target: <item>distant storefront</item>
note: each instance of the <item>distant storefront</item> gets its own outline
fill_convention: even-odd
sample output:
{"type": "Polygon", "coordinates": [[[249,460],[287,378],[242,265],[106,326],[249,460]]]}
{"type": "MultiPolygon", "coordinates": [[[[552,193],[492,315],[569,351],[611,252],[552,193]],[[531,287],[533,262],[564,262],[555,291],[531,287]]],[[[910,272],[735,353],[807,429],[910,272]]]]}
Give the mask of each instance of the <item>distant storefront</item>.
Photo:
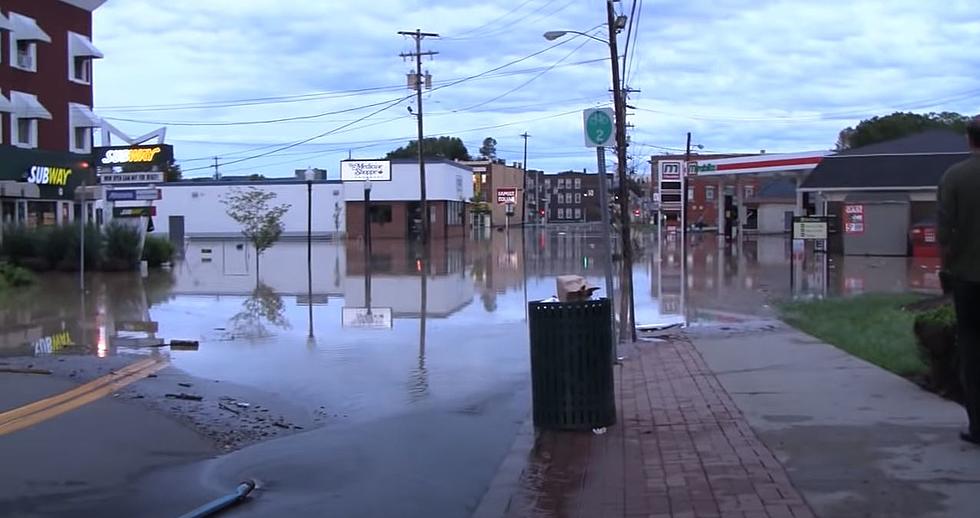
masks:
{"type": "Polygon", "coordinates": [[[91,183],[88,160],[90,155],[35,149],[25,149],[3,145],[0,149],[0,217],[4,224],[24,224],[30,227],[54,225],[73,221],[81,208],[75,204],[75,190],[86,180],[91,183]]]}

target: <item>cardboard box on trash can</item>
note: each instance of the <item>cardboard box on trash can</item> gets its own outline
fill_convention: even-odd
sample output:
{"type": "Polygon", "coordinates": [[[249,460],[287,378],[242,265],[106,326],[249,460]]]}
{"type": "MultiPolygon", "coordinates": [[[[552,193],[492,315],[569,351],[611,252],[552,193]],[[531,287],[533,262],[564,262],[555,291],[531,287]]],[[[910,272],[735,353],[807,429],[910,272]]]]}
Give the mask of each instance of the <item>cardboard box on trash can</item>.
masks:
{"type": "Polygon", "coordinates": [[[565,275],[556,277],[556,291],[559,302],[577,302],[591,300],[593,293],[600,288],[589,284],[584,277],[576,275],[565,275]]]}

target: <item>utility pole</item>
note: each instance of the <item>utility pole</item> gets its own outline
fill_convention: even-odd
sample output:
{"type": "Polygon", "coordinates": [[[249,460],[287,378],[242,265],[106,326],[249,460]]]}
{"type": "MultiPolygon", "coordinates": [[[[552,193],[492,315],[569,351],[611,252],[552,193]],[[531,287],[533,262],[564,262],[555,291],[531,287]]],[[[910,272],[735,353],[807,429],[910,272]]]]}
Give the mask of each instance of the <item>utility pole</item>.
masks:
{"type": "MultiPolygon", "coordinates": [[[[522,208],[523,216],[523,222],[525,225],[529,223],[531,219],[528,213],[529,202],[528,198],[527,177],[528,173],[527,162],[527,148],[529,135],[526,131],[520,135],[524,139],[523,160],[522,164],[523,170],[523,210],[522,208]]],[[[536,203],[534,207],[538,207],[536,203]]]]}
{"type": "MultiPolygon", "coordinates": [[[[682,231],[682,243],[686,243],[688,230],[687,227],[688,205],[688,189],[690,188],[688,184],[688,168],[691,158],[691,132],[687,132],[686,139],[686,146],[684,167],[682,172],[683,176],[683,180],[682,184],[683,188],[682,209],[682,221],[684,225],[682,231]]],[[[683,252],[686,259],[686,247],[683,252]]]]}
{"type": "Polygon", "coordinates": [[[617,158],[617,175],[619,182],[619,198],[621,225],[624,283],[623,287],[628,303],[628,314],[624,315],[624,319],[628,321],[632,340],[636,341],[635,315],[632,272],[633,259],[630,226],[629,199],[629,189],[626,172],[627,152],[626,145],[625,102],[621,83],[617,42],[617,35],[620,28],[617,21],[613,0],[607,0],[607,23],[609,34],[609,43],[613,85],[616,132],[617,158]]]}
{"type": "Polygon", "coordinates": [[[420,206],[422,223],[421,228],[421,243],[427,243],[429,235],[429,219],[426,189],[426,181],[423,138],[424,134],[423,125],[423,116],[422,93],[424,83],[431,88],[431,81],[428,77],[423,81],[421,62],[423,56],[432,56],[439,53],[431,51],[421,51],[421,41],[427,37],[439,37],[437,33],[424,33],[419,28],[414,31],[399,31],[398,34],[412,37],[415,41],[415,51],[399,54],[403,59],[414,58],[416,63],[415,79],[411,81],[411,87],[416,91],[417,113],[417,133],[419,174],[420,186],[420,206]]]}
{"type": "Polygon", "coordinates": [[[213,156],[214,179],[216,180],[220,179],[219,166],[218,161],[219,157],[215,156],[214,158],[213,156]]]}

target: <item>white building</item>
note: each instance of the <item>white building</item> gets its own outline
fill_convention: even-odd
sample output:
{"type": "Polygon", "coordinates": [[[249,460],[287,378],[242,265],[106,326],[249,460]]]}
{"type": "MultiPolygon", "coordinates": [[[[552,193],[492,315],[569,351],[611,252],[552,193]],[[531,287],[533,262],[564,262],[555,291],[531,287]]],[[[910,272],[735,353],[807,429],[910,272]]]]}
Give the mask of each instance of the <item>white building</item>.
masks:
{"type": "MultiPolygon", "coordinates": [[[[278,195],[269,204],[274,205],[286,204],[290,206],[283,219],[284,228],[282,239],[306,238],[307,230],[308,185],[306,181],[296,179],[235,181],[230,180],[206,181],[190,180],[160,184],[161,199],[151,203],[157,208],[154,220],[154,233],[169,235],[173,242],[182,242],[186,239],[224,239],[241,237],[241,226],[227,215],[226,206],[222,201],[223,197],[236,189],[258,189],[278,195]]],[[[345,209],[343,201],[343,187],[339,181],[325,180],[312,181],[312,234],[315,239],[332,239],[342,236],[345,228],[345,209]]]]}

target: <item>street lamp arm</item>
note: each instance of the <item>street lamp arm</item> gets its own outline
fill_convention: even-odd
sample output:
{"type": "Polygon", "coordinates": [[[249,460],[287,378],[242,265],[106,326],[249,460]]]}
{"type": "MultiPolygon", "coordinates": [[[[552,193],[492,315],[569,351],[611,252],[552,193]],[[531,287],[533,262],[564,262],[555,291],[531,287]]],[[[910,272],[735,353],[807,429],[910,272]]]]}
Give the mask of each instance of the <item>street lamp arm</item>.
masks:
{"type": "Polygon", "coordinates": [[[609,45],[609,41],[592,35],[585,32],[570,30],[563,30],[559,31],[549,31],[544,33],[544,38],[549,41],[552,41],[568,34],[574,34],[586,37],[600,42],[606,45],[609,45]]]}

